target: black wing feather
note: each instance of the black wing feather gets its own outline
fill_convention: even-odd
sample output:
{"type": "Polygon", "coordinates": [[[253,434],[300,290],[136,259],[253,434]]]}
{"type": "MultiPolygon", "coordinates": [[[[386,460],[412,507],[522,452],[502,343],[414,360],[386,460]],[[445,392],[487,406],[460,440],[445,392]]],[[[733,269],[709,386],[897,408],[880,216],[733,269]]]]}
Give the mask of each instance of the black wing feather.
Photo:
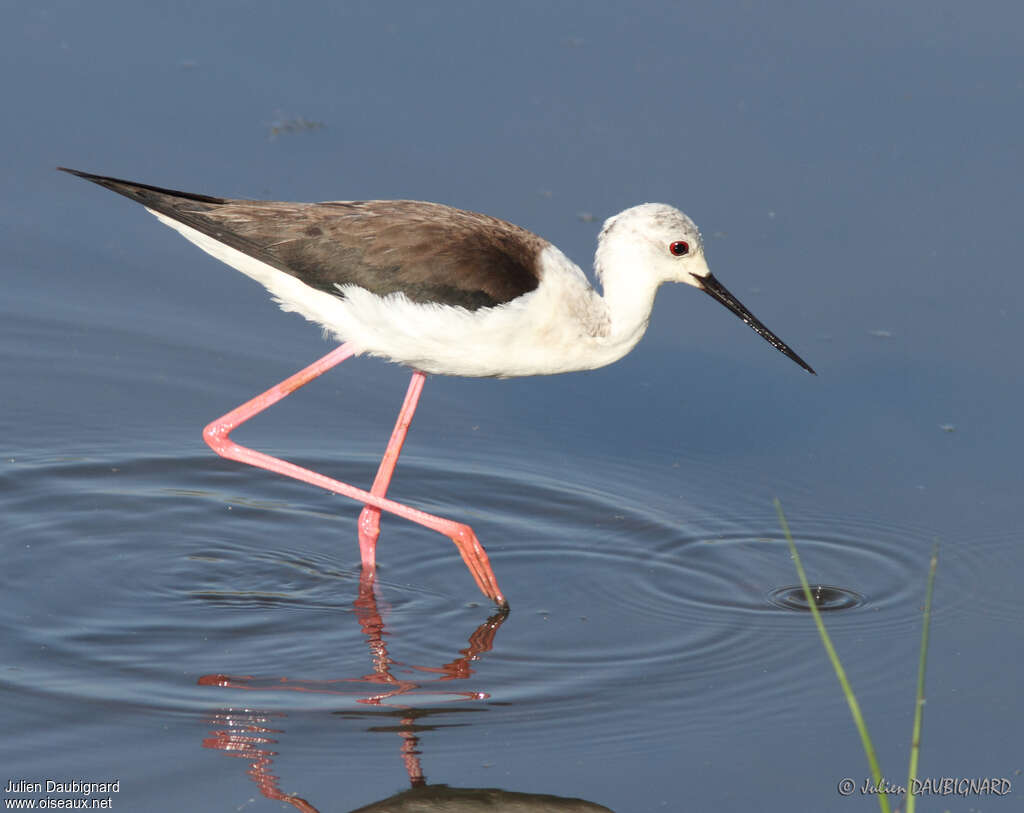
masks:
{"type": "Polygon", "coordinates": [[[114,191],[295,277],[310,286],[341,297],[339,286],[356,285],[380,296],[401,292],[416,303],[442,302],[472,310],[504,304],[536,288],[540,281],[539,254],[549,243],[525,229],[486,215],[422,201],[350,201],[319,203],[296,203],[231,199],[183,192],[64,168],[58,168],[114,191]]]}

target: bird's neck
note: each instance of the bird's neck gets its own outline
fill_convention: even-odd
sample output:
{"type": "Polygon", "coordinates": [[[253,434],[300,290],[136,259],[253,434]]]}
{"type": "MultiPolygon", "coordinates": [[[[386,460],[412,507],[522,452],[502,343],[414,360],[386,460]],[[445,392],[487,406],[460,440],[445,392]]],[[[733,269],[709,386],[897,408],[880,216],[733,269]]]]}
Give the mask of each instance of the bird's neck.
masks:
{"type": "Polygon", "coordinates": [[[609,321],[608,341],[618,347],[621,352],[620,357],[630,351],[640,340],[646,331],[658,286],[657,282],[642,274],[633,275],[629,273],[607,273],[607,269],[601,269],[605,272],[601,274],[604,303],[608,313],[609,321]]]}

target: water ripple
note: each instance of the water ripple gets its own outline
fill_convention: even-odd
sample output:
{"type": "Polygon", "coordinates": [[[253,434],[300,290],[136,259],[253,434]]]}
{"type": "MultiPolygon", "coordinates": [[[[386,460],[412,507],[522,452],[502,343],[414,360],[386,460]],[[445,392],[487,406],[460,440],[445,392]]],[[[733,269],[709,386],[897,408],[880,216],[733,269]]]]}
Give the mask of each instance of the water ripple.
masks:
{"type": "MultiPolygon", "coordinates": [[[[666,706],[665,725],[686,724],[709,735],[722,731],[722,713],[749,721],[792,718],[792,690],[809,664],[827,670],[809,617],[773,603],[774,592],[796,581],[791,559],[770,507],[746,516],[666,498],[643,500],[617,471],[615,493],[580,480],[575,485],[509,468],[497,471],[480,462],[404,460],[392,493],[420,507],[474,524],[514,609],[501,628],[479,627],[492,610],[478,594],[452,543],[431,531],[385,516],[379,553],[380,621],[369,625],[361,605],[354,503],[279,477],[212,458],[155,457],[117,461],[67,460],[8,466],[0,477],[10,562],[0,620],[10,632],[11,664],[0,681],[26,690],[110,699],[172,711],[194,711],[225,702],[277,713],[360,707],[368,702],[426,707],[470,704],[527,742],[534,714],[558,714],[568,741],[599,704],[605,718],[622,718],[593,735],[613,751],[625,736],[637,749],[652,731],[629,732],[630,707],[637,699],[666,706]],[[370,667],[382,657],[372,635],[385,635],[394,667],[384,678],[370,667]]],[[[829,614],[827,624],[840,641],[884,641],[883,656],[912,644],[920,625],[920,601],[934,530],[861,519],[794,514],[789,519],[810,580],[856,592],[864,601],[855,608],[829,614]]],[[[957,585],[936,598],[936,615],[979,610],[1015,617],[1020,604],[984,596],[983,572],[1007,556],[1016,538],[1004,536],[945,546],[940,584],[957,585]]],[[[372,479],[373,459],[343,461],[307,460],[302,463],[360,483],[372,479]]],[[[889,679],[871,654],[857,688],[870,694],[889,679]]]]}

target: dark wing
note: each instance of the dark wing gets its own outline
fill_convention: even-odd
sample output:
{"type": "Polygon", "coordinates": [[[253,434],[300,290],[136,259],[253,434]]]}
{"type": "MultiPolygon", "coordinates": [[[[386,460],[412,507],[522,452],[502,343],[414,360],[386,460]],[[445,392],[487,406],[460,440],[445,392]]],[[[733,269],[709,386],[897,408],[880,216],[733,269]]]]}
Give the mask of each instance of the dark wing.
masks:
{"type": "Polygon", "coordinates": [[[356,285],[380,296],[401,292],[414,302],[441,302],[472,310],[504,304],[536,288],[540,279],[539,254],[549,243],[525,229],[492,217],[433,203],[414,201],[369,201],[298,203],[228,199],[183,192],[60,168],[118,193],[297,278],[310,286],[341,297],[338,285],[356,285]]]}

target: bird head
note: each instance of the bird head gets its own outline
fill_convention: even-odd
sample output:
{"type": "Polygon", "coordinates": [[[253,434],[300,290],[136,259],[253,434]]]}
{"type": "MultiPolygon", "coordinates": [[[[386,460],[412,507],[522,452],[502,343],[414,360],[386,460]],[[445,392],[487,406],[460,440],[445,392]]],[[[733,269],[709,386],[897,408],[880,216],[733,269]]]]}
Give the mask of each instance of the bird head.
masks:
{"type": "Polygon", "coordinates": [[[597,273],[607,287],[607,277],[612,269],[629,269],[634,284],[641,284],[640,274],[644,275],[643,280],[655,287],[663,282],[681,282],[702,290],[731,311],[774,347],[813,375],[815,371],[762,323],[712,275],[708,266],[699,229],[686,214],[667,204],[645,203],[626,210],[606,220],[600,234],[596,260],[597,273]]]}

